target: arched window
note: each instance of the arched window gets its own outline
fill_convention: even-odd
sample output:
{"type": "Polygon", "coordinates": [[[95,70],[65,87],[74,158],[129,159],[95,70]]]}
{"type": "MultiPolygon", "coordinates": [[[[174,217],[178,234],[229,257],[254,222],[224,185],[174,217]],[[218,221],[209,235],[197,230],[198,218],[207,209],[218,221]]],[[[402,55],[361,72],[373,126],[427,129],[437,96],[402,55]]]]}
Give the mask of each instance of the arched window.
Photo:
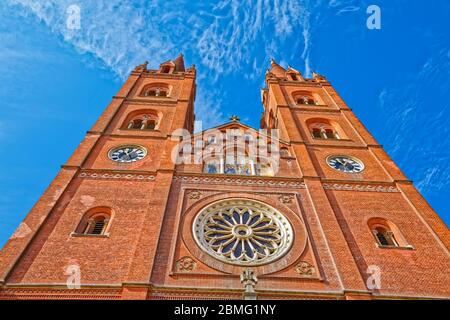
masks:
{"type": "Polygon", "coordinates": [[[149,110],[147,111],[140,111],[134,112],[129,115],[125,121],[124,126],[123,124],[122,129],[135,130],[157,130],[159,122],[160,117],[155,111],[149,110]]]}
{"type": "Polygon", "coordinates": [[[216,160],[208,160],[210,161],[205,161],[204,170],[205,173],[212,174],[217,174],[221,173],[221,166],[220,161],[216,160]]]}
{"type": "Polygon", "coordinates": [[[339,137],[337,133],[337,132],[334,131],[334,129],[330,128],[324,130],[324,135],[326,139],[339,139],[339,137]]]}
{"type": "Polygon", "coordinates": [[[297,101],[296,99],[297,104],[312,105],[316,105],[316,103],[313,97],[309,96],[300,96],[302,97],[297,97],[297,101]]]}
{"type": "Polygon", "coordinates": [[[332,122],[326,119],[310,119],[306,122],[313,138],[316,139],[341,139],[341,133],[342,131],[337,123],[332,122]]]}
{"type": "Polygon", "coordinates": [[[142,121],[143,123],[142,119],[138,118],[137,119],[133,119],[132,122],[131,120],[128,126],[128,129],[142,129],[142,121]]]}
{"type": "Polygon", "coordinates": [[[157,120],[155,119],[149,119],[146,124],[145,129],[151,130],[155,130],[157,124],[157,120]]]}
{"type": "Polygon", "coordinates": [[[84,232],[84,234],[97,235],[103,235],[106,224],[106,218],[103,216],[98,216],[91,219],[90,219],[88,223],[84,232]]]}
{"type": "Polygon", "coordinates": [[[274,176],[274,170],[270,162],[265,159],[259,159],[255,161],[248,156],[229,154],[223,157],[205,160],[203,168],[203,173],[214,174],[241,175],[273,176],[274,176]]]}
{"type": "Polygon", "coordinates": [[[293,96],[294,100],[297,105],[319,105],[320,103],[318,99],[310,92],[304,91],[298,91],[300,92],[295,92],[293,96]]]}
{"type": "Polygon", "coordinates": [[[412,247],[407,244],[405,239],[396,225],[389,221],[383,218],[372,218],[368,220],[368,225],[372,233],[375,238],[376,242],[379,247],[412,247]]]}
{"type": "Polygon", "coordinates": [[[317,128],[313,128],[312,130],[312,134],[314,138],[318,139],[323,138],[322,132],[321,129],[317,128]]]}
{"type": "Polygon", "coordinates": [[[111,217],[111,212],[110,208],[104,207],[98,207],[92,209],[85,213],[81,221],[76,230],[75,234],[90,235],[106,235],[111,217]]]}
{"type": "Polygon", "coordinates": [[[252,200],[236,198],[232,199],[225,199],[209,204],[198,213],[193,223],[193,232],[196,242],[204,252],[220,261],[241,267],[246,266],[256,266],[270,263],[281,257],[288,252],[292,245],[294,236],[292,227],[289,221],[283,214],[267,204],[252,200]]]}
{"type": "Polygon", "coordinates": [[[167,85],[161,84],[152,84],[147,86],[142,90],[140,95],[144,97],[168,97],[169,95],[169,88],[167,85]]]}
{"type": "Polygon", "coordinates": [[[253,175],[255,174],[253,162],[252,160],[245,156],[235,155],[231,155],[227,154],[225,157],[224,169],[224,173],[226,174],[239,175],[253,175]]]}
{"type": "Polygon", "coordinates": [[[397,241],[396,243],[395,237],[392,231],[390,231],[385,228],[381,227],[378,227],[372,230],[380,246],[398,246],[397,241]]]}

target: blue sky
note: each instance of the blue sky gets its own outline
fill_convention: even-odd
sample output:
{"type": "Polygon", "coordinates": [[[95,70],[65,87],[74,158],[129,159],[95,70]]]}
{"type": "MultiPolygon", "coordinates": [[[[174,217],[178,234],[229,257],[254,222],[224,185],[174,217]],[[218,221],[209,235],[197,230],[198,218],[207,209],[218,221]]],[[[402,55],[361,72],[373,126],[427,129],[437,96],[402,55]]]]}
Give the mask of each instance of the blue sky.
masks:
{"type": "Polygon", "coordinates": [[[209,127],[225,122],[230,114],[238,114],[245,123],[258,128],[261,107],[259,90],[262,86],[269,59],[273,57],[284,66],[290,65],[308,76],[312,70],[325,75],[365,125],[422,193],[446,223],[450,225],[450,215],[447,204],[450,187],[449,98],[450,76],[450,1],[434,0],[432,5],[419,1],[309,0],[227,0],[194,2],[186,0],[167,1],[71,0],[4,0],[0,9],[0,141],[4,153],[0,160],[0,247],[6,241],[51,181],[120,87],[130,69],[148,59],[152,68],[182,52],[188,65],[196,64],[198,72],[196,115],[209,127]],[[379,5],[382,11],[382,30],[366,29],[366,8],[373,3],[379,5]],[[81,10],[81,30],[71,30],[66,27],[67,7],[77,4],[81,10]]]}

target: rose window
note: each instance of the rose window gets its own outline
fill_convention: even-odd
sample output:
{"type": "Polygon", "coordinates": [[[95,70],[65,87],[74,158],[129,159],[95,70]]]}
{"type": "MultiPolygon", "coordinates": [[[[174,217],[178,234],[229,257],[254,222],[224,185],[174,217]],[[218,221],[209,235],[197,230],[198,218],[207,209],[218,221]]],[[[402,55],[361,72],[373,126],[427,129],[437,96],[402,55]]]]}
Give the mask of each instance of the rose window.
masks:
{"type": "Polygon", "coordinates": [[[271,262],[285,254],[289,249],[293,240],[293,234],[291,226],[287,219],[272,207],[256,201],[241,199],[235,199],[218,202],[207,207],[200,212],[194,221],[193,230],[196,241],[202,249],[215,258],[228,263],[240,265],[259,265],[271,262]]]}

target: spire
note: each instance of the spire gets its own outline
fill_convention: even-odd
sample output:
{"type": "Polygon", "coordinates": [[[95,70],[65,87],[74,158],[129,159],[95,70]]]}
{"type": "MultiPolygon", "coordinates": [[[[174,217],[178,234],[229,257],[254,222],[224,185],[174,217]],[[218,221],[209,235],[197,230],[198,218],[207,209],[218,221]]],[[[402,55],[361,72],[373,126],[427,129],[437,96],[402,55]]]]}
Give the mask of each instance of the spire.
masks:
{"type": "Polygon", "coordinates": [[[271,69],[270,70],[276,77],[280,78],[284,78],[285,76],[286,70],[278,64],[276,62],[272,57],[270,60],[271,65],[271,69]]]}
{"type": "Polygon", "coordinates": [[[174,60],[175,67],[175,71],[185,72],[185,67],[183,54],[180,53],[178,57],[174,60]]]}

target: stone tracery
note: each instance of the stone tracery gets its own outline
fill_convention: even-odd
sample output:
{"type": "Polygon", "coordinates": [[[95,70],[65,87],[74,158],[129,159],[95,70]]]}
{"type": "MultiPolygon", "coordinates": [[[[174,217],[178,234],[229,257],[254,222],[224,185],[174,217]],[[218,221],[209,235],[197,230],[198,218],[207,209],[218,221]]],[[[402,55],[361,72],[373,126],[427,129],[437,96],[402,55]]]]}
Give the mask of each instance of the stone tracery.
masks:
{"type": "Polygon", "coordinates": [[[250,200],[236,199],[219,202],[207,207],[199,213],[194,222],[193,230],[195,238],[199,246],[215,258],[228,263],[242,265],[259,265],[271,262],[285,254],[292,244],[293,234],[291,226],[285,217],[274,209],[262,203],[250,200]]]}

